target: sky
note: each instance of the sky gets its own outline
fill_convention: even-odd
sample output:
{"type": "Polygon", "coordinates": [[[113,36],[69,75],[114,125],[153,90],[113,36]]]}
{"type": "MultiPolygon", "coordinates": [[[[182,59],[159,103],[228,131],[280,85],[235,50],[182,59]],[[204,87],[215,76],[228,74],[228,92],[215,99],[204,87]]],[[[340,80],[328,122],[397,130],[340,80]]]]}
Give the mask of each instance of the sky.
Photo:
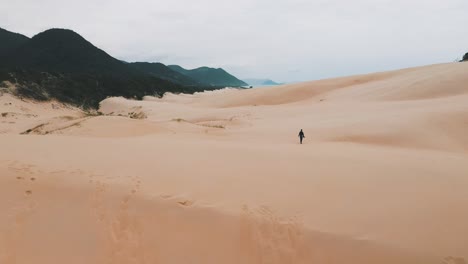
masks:
{"type": "Polygon", "coordinates": [[[67,28],[75,31],[97,46],[116,58],[127,61],[146,61],[180,65],[186,68],[195,68],[200,66],[221,67],[240,78],[268,78],[281,82],[295,82],[366,73],[455,61],[468,51],[468,0],[256,0],[126,0],[82,0],[78,1],[56,0],[0,0],[0,27],[31,37],[40,32],[50,28],[67,28]]]}

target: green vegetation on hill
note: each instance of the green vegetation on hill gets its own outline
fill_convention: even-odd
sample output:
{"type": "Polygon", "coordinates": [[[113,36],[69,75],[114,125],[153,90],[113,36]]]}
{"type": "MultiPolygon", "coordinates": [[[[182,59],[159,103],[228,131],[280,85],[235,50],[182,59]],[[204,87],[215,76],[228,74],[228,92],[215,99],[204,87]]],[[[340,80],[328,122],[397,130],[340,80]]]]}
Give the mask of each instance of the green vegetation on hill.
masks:
{"type": "Polygon", "coordinates": [[[93,45],[78,34],[70,30],[60,29],[51,29],[36,35],[31,39],[15,36],[20,40],[12,41],[14,34],[0,34],[0,43],[6,41],[12,43],[2,50],[9,50],[0,57],[0,82],[9,81],[16,84],[19,95],[41,100],[45,100],[54,98],[61,101],[85,107],[97,107],[100,101],[109,96],[121,96],[139,99],[146,95],[161,95],[166,92],[181,93],[192,93],[205,90],[212,90],[220,87],[197,85],[192,84],[188,85],[182,81],[177,83],[172,80],[174,73],[169,77],[161,73],[161,79],[157,73],[152,74],[124,62],[117,60],[93,45]]]}
{"type": "Polygon", "coordinates": [[[0,61],[4,58],[1,58],[19,47],[24,44],[29,40],[29,38],[23,35],[16,33],[11,32],[4,29],[0,28],[0,61]]]}
{"type": "Polygon", "coordinates": [[[136,62],[128,64],[136,69],[156,77],[170,81],[181,85],[190,86],[203,86],[202,84],[195,80],[185,75],[173,70],[167,66],[161,63],[136,62]]]}
{"type": "Polygon", "coordinates": [[[51,29],[38,34],[11,53],[0,63],[0,66],[51,72],[61,72],[113,74],[123,74],[125,75],[132,74],[132,71],[136,72],[125,64],[109,55],[96,47],[79,35],[71,30],[61,29],[51,29]]]}
{"type": "Polygon", "coordinates": [[[185,75],[199,82],[204,85],[213,86],[234,87],[247,86],[247,84],[228,73],[224,70],[220,68],[214,69],[216,68],[202,67],[191,70],[184,69],[180,66],[176,65],[169,65],[168,67],[173,70],[185,75]]]}

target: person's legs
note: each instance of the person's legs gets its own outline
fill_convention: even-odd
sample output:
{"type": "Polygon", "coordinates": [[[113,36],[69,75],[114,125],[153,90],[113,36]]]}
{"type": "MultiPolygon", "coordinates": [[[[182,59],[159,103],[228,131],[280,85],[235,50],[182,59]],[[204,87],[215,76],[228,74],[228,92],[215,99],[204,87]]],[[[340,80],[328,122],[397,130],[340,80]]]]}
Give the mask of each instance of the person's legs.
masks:
{"type": "Polygon", "coordinates": [[[302,144],[303,137],[300,137],[300,144],[302,144]]]}

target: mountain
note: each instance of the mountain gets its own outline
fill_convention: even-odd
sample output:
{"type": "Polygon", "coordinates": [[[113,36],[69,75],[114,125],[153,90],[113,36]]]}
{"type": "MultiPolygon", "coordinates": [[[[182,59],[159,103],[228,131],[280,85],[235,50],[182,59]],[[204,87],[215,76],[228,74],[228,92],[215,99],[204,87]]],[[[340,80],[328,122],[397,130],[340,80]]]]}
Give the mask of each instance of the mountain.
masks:
{"type": "Polygon", "coordinates": [[[151,75],[163,79],[179,84],[189,86],[202,86],[201,83],[185,75],[173,70],[167,66],[161,63],[136,62],[132,63],[128,63],[134,68],[151,75]]]}
{"type": "Polygon", "coordinates": [[[161,95],[165,92],[176,92],[191,93],[206,90],[214,89],[218,87],[184,86],[142,71],[126,63],[114,58],[102,50],[96,47],[74,31],[63,29],[50,29],[38,34],[29,40],[16,36],[16,42],[11,41],[13,34],[0,33],[0,42],[9,41],[17,44],[5,46],[8,53],[3,55],[0,61],[0,83],[7,80],[16,84],[18,94],[40,100],[45,100],[53,98],[65,102],[86,107],[97,107],[100,101],[109,96],[121,96],[135,98],[141,98],[146,95],[161,95]]]}
{"type": "Polygon", "coordinates": [[[6,55],[10,52],[16,49],[27,42],[29,38],[23,35],[16,33],[11,32],[4,29],[0,28],[0,57],[2,57],[6,55]]]}
{"type": "Polygon", "coordinates": [[[463,57],[462,61],[468,61],[468,53],[466,53],[463,57]]]}
{"type": "Polygon", "coordinates": [[[281,85],[281,83],[278,83],[272,80],[265,80],[263,83],[263,85],[281,85]]]}
{"type": "Polygon", "coordinates": [[[264,86],[271,85],[280,85],[280,83],[275,82],[269,79],[244,79],[244,81],[250,85],[259,86],[266,85],[264,86]]]}
{"type": "Polygon", "coordinates": [[[216,68],[202,67],[190,70],[185,69],[180,66],[176,65],[169,65],[168,67],[173,70],[180,73],[185,75],[199,82],[204,85],[214,86],[235,87],[246,86],[246,83],[238,79],[224,70],[220,68],[214,69],[216,68]]]}
{"type": "Polygon", "coordinates": [[[73,31],[64,29],[51,29],[36,35],[24,44],[18,48],[1,62],[0,66],[16,67],[26,69],[46,71],[67,72],[118,73],[126,73],[133,70],[123,63],[104,52],[93,45],[78,34],[73,31]]]}

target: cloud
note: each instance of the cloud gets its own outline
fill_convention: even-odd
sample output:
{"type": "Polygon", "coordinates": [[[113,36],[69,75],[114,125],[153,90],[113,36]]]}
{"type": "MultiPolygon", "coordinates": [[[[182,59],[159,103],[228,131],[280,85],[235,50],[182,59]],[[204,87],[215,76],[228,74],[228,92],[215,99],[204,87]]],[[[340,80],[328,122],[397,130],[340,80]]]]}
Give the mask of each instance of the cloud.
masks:
{"type": "Polygon", "coordinates": [[[4,28],[31,36],[50,27],[71,28],[115,57],[131,61],[139,60],[156,61],[172,64],[179,64],[191,68],[203,65],[225,68],[240,77],[267,77],[282,81],[291,81],[315,79],[450,61],[468,51],[468,37],[466,33],[468,2],[464,0],[415,0],[411,1],[395,0],[356,0],[352,1],[334,0],[239,0],[235,1],[221,0],[175,0],[171,1],[153,0],[125,1],[121,0],[84,0],[78,1],[38,0],[18,0],[14,1],[0,0],[0,5],[9,7],[0,9],[0,26],[4,28]]]}

